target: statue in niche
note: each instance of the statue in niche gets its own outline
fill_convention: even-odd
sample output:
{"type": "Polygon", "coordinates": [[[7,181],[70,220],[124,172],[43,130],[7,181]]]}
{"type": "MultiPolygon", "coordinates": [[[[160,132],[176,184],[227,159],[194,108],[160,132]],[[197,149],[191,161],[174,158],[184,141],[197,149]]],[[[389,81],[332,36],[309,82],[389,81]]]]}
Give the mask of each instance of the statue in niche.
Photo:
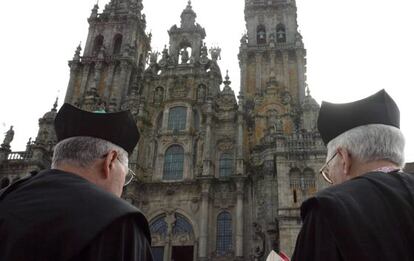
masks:
{"type": "Polygon", "coordinates": [[[205,44],[205,42],[201,48],[200,53],[201,58],[200,59],[200,63],[205,65],[206,64],[207,64],[209,60],[208,57],[208,53],[207,48],[205,44]]]}
{"type": "Polygon", "coordinates": [[[200,102],[204,102],[206,97],[206,87],[204,85],[200,85],[198,88],[197,96],[197,100],[200,102]]]}
{"type": "Polygon", "coordinates": [[[11,143],[14,137],[14,133],[13,126],[10,126],[10,129],[5,133],[5,137],[3,141],[2,147],[4,148],[5,147],[9,148],[10,147],[10,143],[11,143]]]}
{"type": "Polygon", "coordinates": [[[283,133],[283,122],[281,118],[278,118],[276,121],[274,126],[276,133],[283,133]]]}
{"type": "Polygon", "coordinates": [[[189,54],[187,50],[187,48],[183,48],[183,50],[181,52],[181,60],[182,64],[186,64],[189,60],[189,54]]]}
{"type": "Polygon", "coordinates": [[[253,225],[254,229],[253,242],[253,259],[254,261],[258,261],[261,260],[264,255],[265,249],[265,235],[263,231],[262,232],[262,227],[257,223],[254,222],[253,225]]]}
{"type": "Polygon", "coordinates": [[[277,119],[277,111],[273,110],[271,110],[268,112],[267,119],[267,126],[269,130],[270,128],[270,132],[273,133],[272,128],[272,127],[276,125],[277,119]]]}
{"type": "Polygon", "coordinates": [[[286,42],[286,35],[285,30],[281,29],[280,28],[277,32],[277,41],[280,42],[286,42]]]}
{"type": "Polygon", "coordinates": [[[155,92],[154,97],[154,103],[161,103],[163,100],[164,93],[163,88],[159,87],[158,87],[155,92]]]}

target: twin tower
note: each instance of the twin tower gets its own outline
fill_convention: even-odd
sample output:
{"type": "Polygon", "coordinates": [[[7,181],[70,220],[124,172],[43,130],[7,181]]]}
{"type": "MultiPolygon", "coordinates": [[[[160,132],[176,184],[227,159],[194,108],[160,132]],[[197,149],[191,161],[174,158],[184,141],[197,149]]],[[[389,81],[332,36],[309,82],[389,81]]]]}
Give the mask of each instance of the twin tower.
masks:
{"type": "MultiPolygon", "coordinates": [[[[155,260],[265,260],[272,248],[291,254],[301,225],[299,207],[302,201],[323,187],[323,180],[315,173],[325,161],[325,148],[315,127],[319,108],[306,86],[306,51],[297,25],[297,8],[294,0],[245,0],[246,34],[241,37],[238,57],[241,74],[240,92],[236,98],[228,75],[223,75],[218,63],[221,50],[205,45],[206,31],[197,21],[190,0],[182,12],[180,25],[174,25],[168,30],[169,43],[161,53],[151,51],[151,35],[146,33],[146,22],[142,0],[112,0],[101,10],[95,5],[88,20],[89,30],[83,53],[79,45],[70,63],[70,76],[65,101],[87,110],[112,112],[127,109],[133,113],[142,137],[130,158],[130,168],[134,169],[139,178],[124,191],[124,198],[142,210],[150,221],[155,260]]],[[[38,147],[55,142],[50,126],[56,113],[55,105],[40,128],[38,137],[31,146],[38,147]]],[[[51,147],[44,146],[43,152],[50,157],[51,147]]]]}

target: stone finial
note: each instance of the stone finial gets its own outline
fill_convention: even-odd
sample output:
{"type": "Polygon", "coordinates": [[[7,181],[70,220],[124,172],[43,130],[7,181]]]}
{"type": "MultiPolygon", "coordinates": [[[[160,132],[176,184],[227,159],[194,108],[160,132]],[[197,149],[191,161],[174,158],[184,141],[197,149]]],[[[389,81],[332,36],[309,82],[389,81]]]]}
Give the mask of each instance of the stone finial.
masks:
{"type": "Polygon", "coordinates": [[[310,96],[310,90],[309,86],[306,86],[306,90],[307,96],[310,96]]]}
{"type": "Polygon", "coordinates": [[[99,0],[94,6],[92,10],[91,9],[91,13],[90,18],[97,18],[98,14],[99,5],[98,7],[99,0]]]}
{"type": "Polygon", "coordinates": [[[225,85],[225,87],[229,87],[229,86],[231,83],[232,82],[228,79],[230,79],[228,74],[228,70],[226,70],[226,72],[225,81],[223,82],[225,85]]]}
{"type": "Polygon", "coordinates": [[[57,111],[58,101],[58,97],[56,97],[55,104],[54,102],[53,107],[51,111],[57,112],[55,111],[57,111]]]}
{"type": "Polygon", "coordinates": [[[73,59],[75,61],[79,61],[80,59],[80,54],[82,49],[81,46],[81,42],[80,42],[75,52],[73,59]]]}

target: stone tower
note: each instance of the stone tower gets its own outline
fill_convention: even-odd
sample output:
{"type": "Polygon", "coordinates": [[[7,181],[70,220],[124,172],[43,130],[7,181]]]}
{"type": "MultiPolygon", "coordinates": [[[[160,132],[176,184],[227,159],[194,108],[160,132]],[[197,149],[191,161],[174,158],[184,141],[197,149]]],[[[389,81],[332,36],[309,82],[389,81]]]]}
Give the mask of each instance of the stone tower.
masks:
{"type": "Polygon", "coordinates": [[[131,92],[138,90],[141,77],[144,69],[147,56],[150,49],[150,42],[151,36],[145,33],[146,24],[145,15],[141,14],[143,7],[141,0],[112,0],[105,7],[102,13],[98,14],[98,5],[95,5],[88,20],[89,24],[89,30],[82,58],[81,54],[81,46],[78,47],[73,58],[69,63],[70,69],[70,78],[65,99],[66,102],[75,104],[84,109],[93,111],[98,110],[115,111],[121,109],[122,105],[126,103],[127,97],[131,92]]]}
{"type": "Polygon", "coordinates": [[[306,52],[298,29],[296,4],[294,0],[245,0],[245,16],[247,32],[241,39],[239,58],[241,73],[241,92],[245,118],[244,133],[244,156],[249,159],[250,172],[248,174],[252,179],[251,188],[253,195],[251,202],[252,216],[250,217],[257,234],[258,228],[266,244],[256,249],[260,257],[262,251],[267,254],[271,249],[281,249],[291,255],[300,225],[299,206],[303,200],[312,195],[323,186],[323,181],[315,174],[324,161],[324,148],[316,128],[316,122],[319,106],[306,89],[306,52]]]}

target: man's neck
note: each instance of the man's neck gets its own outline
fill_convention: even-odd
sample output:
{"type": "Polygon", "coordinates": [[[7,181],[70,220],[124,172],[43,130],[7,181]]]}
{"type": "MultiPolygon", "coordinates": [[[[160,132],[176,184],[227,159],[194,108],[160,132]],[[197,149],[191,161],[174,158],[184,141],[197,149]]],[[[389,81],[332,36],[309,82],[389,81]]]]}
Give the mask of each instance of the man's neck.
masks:
{"type": "Polygon", "coordinates": [[[354,177],[362,175],[368,172],[377,171],[382,169],[393,170],[395,170],[401,168],[397,166],[397,164],[387,160],[380,160],[376,161],[373,161],[364,163],[360,162],[359,162],[354,165],[354,169],[353,173],[355,173],[356,174],[352,175],[354,177]]]}

